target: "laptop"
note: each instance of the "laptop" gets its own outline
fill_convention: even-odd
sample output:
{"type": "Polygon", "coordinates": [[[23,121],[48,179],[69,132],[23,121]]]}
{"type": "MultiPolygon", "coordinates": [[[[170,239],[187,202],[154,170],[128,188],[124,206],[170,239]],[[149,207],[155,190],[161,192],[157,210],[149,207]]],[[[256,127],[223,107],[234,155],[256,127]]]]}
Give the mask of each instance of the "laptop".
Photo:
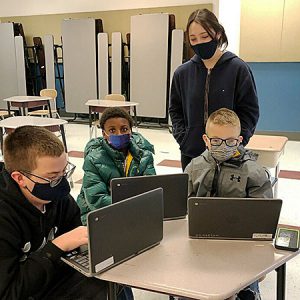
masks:
{"type": "Polygon", "coordinates": [[[159,187],[163,188],[164,217],[165,220],[184,218],[187,214],[188,179],[188,174],[170,174],[166,175],[159,175],[141,176],[131,177],[115,178],[111,180],[111,190],[112,202],[115,203],[127,198],[159,187]]]}
{"type": "Polygon", "coordinates": [[[227,239],[250,240],[273,240],[275,235],[282,204],[282,200],[278,199],[243,198],[195,197],[188,198],[188,214],[189,238],[216,239],[227,239]]]}
{"type": "Polygon", "coordinates": [[[106,270],[160,243],[163,237],[163,190],[160,188],[126,199],[122,201],[91,212],[87,215],[88,239],[88,245],[67,253],[62,259],[65,262],[88,277],[101,273],[106,270]]]}

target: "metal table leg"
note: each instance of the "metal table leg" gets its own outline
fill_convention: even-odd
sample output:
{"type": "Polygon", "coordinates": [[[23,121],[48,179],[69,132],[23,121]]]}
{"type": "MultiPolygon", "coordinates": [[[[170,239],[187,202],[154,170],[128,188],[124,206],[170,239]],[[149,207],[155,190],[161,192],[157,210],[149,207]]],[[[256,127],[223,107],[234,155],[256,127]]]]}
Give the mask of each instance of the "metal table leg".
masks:
{"type": "Polygon", "coordinates": [[[90,140],[92,137],[92,108],[93,107],[89,106],[89,128],[90,140]]]}
{"type": "Polygon", "coordinates": [[[286,264],[283,264],[283,265],[279,267],[276,269],[277,273],[277,300],[285,300],[286,282],[286,264]]]}
{"type": "MultiPolygon", "coordinates": [[[[50,100],[47,100],[47,104],[49,112],[50,118],[52,118],[52,113],[50,104],[50,100]]],[[[54,101],[55,101],[55,100],[54,99],[54,101]]]]}
{"type": "Polygon", "coordinates": [[[1,145],[1,151],[3,157],[3,144],[4,140],[3,137],[5,130],[5,128],[1,127],[0,139],[1,145]]]}
{"type": "Polygon", "coordinates": [[[117,284],[113,282],[108,282],[108,300],[117,300],[117,284]]]}
{"type": "Polygon", "coordinates": [[[7,106],[9,118],[10,116],[11,118],[11,114],[10,103],[11,102],[7,101],[7,106]]]}
{"type": "Polygon", "coordinates": [[[135,126],[137,129],[138,125],[137,118],[136,106],[133,107],[134,117],[135,126]]]}
{"type": "Polygon", "coordinates": [[[66,154],[67,153],[68,153],[66,140],[64,128],[64,125],[59,125],[61,133],[64,146],[66,154]]]}

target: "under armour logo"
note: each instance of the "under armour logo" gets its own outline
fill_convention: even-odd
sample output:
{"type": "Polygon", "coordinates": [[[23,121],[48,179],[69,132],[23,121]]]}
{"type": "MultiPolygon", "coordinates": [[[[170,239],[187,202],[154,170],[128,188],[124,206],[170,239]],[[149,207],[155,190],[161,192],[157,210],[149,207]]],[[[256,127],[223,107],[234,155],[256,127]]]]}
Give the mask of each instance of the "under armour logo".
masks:
{"type": "Polygon", "coordinates": [[[233,173],[230,177],[230,180],[233,181],[240,182],[241,181],[241,177],[239,176],[235,176],[233,173]]]}

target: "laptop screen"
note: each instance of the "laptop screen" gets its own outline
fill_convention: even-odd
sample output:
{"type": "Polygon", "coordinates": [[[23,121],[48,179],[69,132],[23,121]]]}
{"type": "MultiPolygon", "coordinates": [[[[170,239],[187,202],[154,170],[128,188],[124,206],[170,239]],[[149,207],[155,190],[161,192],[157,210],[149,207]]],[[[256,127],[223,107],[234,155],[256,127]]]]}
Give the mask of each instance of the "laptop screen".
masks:
{"type": "Polygon", "coordinates": [[[184,218],[187,213],[188,178],[188,174],[170,174],[166,175],[162,175],[142,176],[118,178],[112,179],[111,184],[111,188],[112,202],[115,203],[125,199],[153,189],[161,187],[163,190],[164,216],[164,220],[169,219],[184,218]]]}
{"type": "Polygon", "coordinates": [[[88,213],[89,246],[91,269],[92,273],[98,273],[119,263],[159,243],[163,237],[163,190],[160,188],[124,200],[97,210],[88,213]]]}
{"type": "Polygon", "coordinates": [[[237,198],[219,198],[193,197],[188,200],[189,237],[194,238],[219,239],[272,240],[275,235],[281,208],[282,200],[277,199],[237,198]]]}

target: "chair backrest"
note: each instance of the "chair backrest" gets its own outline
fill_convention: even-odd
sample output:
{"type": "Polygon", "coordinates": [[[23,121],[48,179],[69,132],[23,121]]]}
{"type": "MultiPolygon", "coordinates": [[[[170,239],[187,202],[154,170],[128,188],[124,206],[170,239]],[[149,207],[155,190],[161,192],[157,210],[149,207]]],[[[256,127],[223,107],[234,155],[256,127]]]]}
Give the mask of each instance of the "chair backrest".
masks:
{"type": "Polygon", "coordinates": [[[56,110],[56,103],[57,91],[54,89],[42,89],[40,92],[40,96],[47,97],[51,97],[52,100],[54,100],[50,102],[51,108],[51,110],[56,110]]]}
{"type": "Polygon", "coordinates": [[[108,94],[103,98],[106,100],[110,100],[121,101],[125,101],[126,99],[124,95],[120,94],[108,94]]]}

